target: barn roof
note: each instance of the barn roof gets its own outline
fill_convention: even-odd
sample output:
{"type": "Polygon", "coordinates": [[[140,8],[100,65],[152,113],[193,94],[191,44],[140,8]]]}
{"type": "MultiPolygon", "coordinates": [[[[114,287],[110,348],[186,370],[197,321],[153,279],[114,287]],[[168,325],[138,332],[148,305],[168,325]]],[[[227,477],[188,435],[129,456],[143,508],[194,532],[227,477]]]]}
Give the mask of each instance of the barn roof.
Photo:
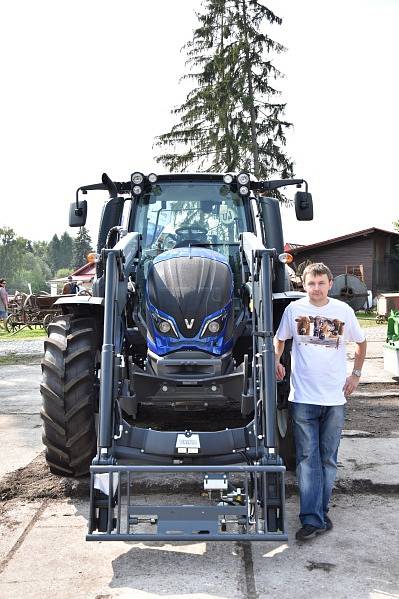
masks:
{"type": "Polygon", "coordinates": [[[358,237],[366,237],[373,234],[378,233],[382,233],[388,235],[395,235],[399,237],[399,232],[390,231],[374,227],[370,228],[366,229],[330,239],[315,243],[311,244],[294,247],[293,248],[294,244],[291,244],[291,253],[294,254],[300,253],[307,250],[333,244],[357,238],[358,237]]]}
{"type": "MultiPolygon", "coordinates": [[[[70,274],[72,277],[73,281],[88,282],[95,276],[96,272],[96,263],[87,263],[70,274]]],[[[56,278],[46,281],[49,283],[59,283],[67,281],[67,276],[64,277],[56,278]]]]}

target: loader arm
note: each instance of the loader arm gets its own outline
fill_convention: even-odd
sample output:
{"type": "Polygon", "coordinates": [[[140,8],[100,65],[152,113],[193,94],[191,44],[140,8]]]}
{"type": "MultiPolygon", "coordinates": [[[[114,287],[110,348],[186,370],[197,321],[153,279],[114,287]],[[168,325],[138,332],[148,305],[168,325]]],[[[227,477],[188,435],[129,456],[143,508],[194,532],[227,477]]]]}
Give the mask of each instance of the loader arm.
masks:
{"type": "Polygon", "coordinates": [[[118,390],[115,375],[116,368],[120,363],[120,356],[122,352],[123,334],[122,328],[124,321],[121,317],[127,301],[129,277],[132,273],[135,259],[138,255],[140,246],[140,233],[133,232],[126,235],[111,249],[103,249],[101,257],[105,274],[104,323],[103,342],[101,354],[100,398],[98,448],[97,462],[101,464],[108,463],[108,451],[112,444],[112,438],[114,423],[113,415],[115,398],[118,390]]]}

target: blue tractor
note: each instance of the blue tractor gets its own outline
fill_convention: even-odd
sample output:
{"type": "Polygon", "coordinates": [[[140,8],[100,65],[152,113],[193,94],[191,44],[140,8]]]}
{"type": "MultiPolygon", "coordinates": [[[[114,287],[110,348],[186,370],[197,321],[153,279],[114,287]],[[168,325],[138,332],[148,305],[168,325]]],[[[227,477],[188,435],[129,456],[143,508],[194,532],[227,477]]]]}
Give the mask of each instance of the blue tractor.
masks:
{"type": "Polygon", "coordinates": [[[284,250],[279,202],[269,195],[279,187],[294,185],[305,188],[295,194],[295,207],[298,220],[310,220],[313,216],[312,198],[303,179],[257,181],[248,174],[189,174],[145,175],[135,171],[127,182],[114,182],[104,173],[101,183],[80,187],[70,210],[70,226],[84,226],[88,203],[80,196],[92,190],[107,190],[110,196],[103,209],[96,253],[90,255],[97,268],[91,295],[61,298],[57,303],[63,314],[50,323],[42,362],[43,434],[48,465],[53,473],[74,476],[91,475],[91,492],[88,540],[283,540],[287,538],[284,510],[284,470],[294,459],[287,399],[289,390],[289,352],[285,353],[287,380],[276,384],[272,338],[286,305],[300,295],[290,289],[286,265],[290,257],[284,250]],[[140,503],[140,480],[165,481],[187,480],[188,473],[203,492],[198,505],[140,503]]]}

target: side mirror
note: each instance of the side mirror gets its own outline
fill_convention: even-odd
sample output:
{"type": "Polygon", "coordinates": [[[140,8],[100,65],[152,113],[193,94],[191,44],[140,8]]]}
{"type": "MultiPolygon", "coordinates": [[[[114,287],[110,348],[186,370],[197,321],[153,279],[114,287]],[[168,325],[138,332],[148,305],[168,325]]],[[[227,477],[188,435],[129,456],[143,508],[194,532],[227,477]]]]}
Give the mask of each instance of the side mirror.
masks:
{"type": "Polygon", "coordinates": [[[312,194],[308,192],[297,191],[295,195],[295,208],[296,216],[297,220],[302,221],[308,221],[313,220],[313,207],[312,194]]]}
{"type": "Polygon", "coordinates": [[[69,218],[69,227],[81,227],[86,224],[87,214],[87,200],[80,200],[77,205],[75,201],[70,205],[69,218]]]}

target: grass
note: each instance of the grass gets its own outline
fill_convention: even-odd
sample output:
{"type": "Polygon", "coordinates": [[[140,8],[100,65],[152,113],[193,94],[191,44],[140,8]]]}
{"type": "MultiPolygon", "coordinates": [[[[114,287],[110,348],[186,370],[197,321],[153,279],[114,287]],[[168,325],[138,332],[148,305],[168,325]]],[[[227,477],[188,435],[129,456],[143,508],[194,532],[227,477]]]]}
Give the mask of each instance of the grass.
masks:
{"type": "Polygon", "coordinates": [[[363,320],[371,320],[375,322],[376,316],[377,316],[377,312],[374,310],[372,311],[357,311],[356,314],[357,318],[363,320]]]}
{"type": "Polygon", "coordinates": [[[10,353],[4,356],[0,356],[0,366],[15,365],[24,364],[22,365],[40,364],[41,359],[41,355],[27,355],[12,353],[10,353]]]}
{"type": "Polygon", "coordinates": [[[46,337],[46,332],[42,327],[34,328],[33,329],[25,328],[21,330],[14,334],[9,333],[2,328],[0,330],[0,340],[3,341],[11,340],[9,341],[20,340],[43,339],[46,337]]]}
{"type": "Polygon", "coordinates": [[[377,313],[374,309],[373,311],[360,311],[356,312],[356,316],[362,328],[379,327],[386,327],[387,323],[385,322],[381,323],[377,323],[376,320],[377,313]]]}

